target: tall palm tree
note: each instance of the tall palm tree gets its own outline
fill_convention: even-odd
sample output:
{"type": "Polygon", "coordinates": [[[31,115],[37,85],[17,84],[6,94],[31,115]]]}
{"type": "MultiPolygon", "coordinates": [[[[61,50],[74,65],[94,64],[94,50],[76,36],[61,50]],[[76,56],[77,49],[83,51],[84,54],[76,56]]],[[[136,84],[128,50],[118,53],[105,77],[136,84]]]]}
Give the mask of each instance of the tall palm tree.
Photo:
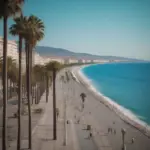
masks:
{"type": "Polygon", "coordinates": [[[20,17],[14,18],[15,25],[14,23],[10,28],[10,34],[12,34],[14,36],[18,35],[19,37],[19,73],[18,88],[18,131],[17,146],[17,150],[20,150],[21,146],[21,111],[22,95],[22,41],[24,37],[25,25],[25,24],[27,20],[27,18],[22,16],[22,14],[20,17]]]}
{"type": "Polygon", "coordinates": [[[18,11],[19,13],[21,9],[21,5],[23,2],[23,0],[2,0],[4,1],[0,1],[0,18],[3,18],[3,33],[4,37],[3,46],[3,78],[2,76],[3,80],[3,106],[4,104],[3,109],[3,129],[2,138],[3,136],[2,143],[2,149],[5,150],[6,150],[7,146],[7,25],[8,17],[9,17],[16,14],[18,11]]]}
{"type": "Polygon", "coordinates": [[[45,74],[45,66],[41,65],[35,65],[33,68],[33,76],[36,82],[35,85],[35,94],[36,92],[35,96],[36,94],[35,99],[35,104],[37,104],[39,100],[38,101],[39,97],[40,96],[36,96],[38,95],[38,90],[41,83],[42,81],[43,83],[43,77],[45,74]]]}
{"type": "MultiPolygon", "coordinates": [[[[9,56],[7,58],[7,76],[8,74],[7,83],[7,87],[8,85],[8,80],[10,83],[11,86],[12,81],[14,83],[16,83],[18,79],[18,75],[17,77],[18,70],[16,66],[17,66],[16,61],[16,60],[9,56]]],[[[4,66],[3,65],[3,59],[1,56],[0,61],[0,67],[4,66]]],[[[9,91],[10,91],[10,92],[10,96],[12,93],[11,92],[11,87],[10,85],[9,89],[7,92],[9,93],[8,91],[9,91]]]]}
{"type": "Polygon", "coordinates": [[[16,60],[11,57],[7,57],[7,76],[8,74],[7,83],[7,89],[8,87],[8,80],[10,83],[9,90],[10,91],[6,93],[9,93],[8,97],[9,99],[9,94],[11,98],[11,93],[12,95],[11,90],[11,82],[16,83],[18,79],[18,74],[17,76],[18,71],[18,67],[17,69],[16,65],[17,67],[16,60]]]}
{"type": "Polygon", "coordinates": [[[61,64],[60,63],[56,61],[51,61],[53,62],[49,62],[47,65],[47,69],[51,71],[52,71],[52,75],[53,89],[53,139],[56,140],[57,138],[57,129],[56,126],[57,128],[56,123],[56,118],[57,120],[56,115],[56,83],[55,85],[56,80],[56,76],[57,70],[58,72],[61,68],[61,64]]]}
{"type": "Polygon", "coordinates": [[[37,42],[41,40],[44,36],[44,25],[42,21],[42,20],[37,17],[32,15],[33,16],[29,16],[27,20],[25,32],[26,33],[25,36],[25,40],[26,52],[27,72],[27,94],[28,102],[29,118],[29,149],[32,149],[32,142],[31,125],[31,86],[32,80],[31,82],[32,65],[32,52],[34,47],[36,46],[37,42]]]}
{"type": "Polygon", "coordinates": [[[52,75],[51,72],[53,71],[49,70],[49,63],[45,65],[45,69],[46,83],[46,102],[48,102],[49,88],[50,80],[52,75]]]}

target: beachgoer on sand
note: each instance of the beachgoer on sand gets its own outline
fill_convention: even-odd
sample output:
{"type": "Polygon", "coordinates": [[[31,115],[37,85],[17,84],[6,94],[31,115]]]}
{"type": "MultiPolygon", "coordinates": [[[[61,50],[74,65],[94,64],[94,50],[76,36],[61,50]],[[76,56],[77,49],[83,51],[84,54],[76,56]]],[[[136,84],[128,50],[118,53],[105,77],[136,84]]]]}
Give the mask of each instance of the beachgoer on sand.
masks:
{"type": "Polygon", "coordinates": [[[82,103],[82,109],[84,109],[84,103],[82,103]]]}
{"type": "Polygon", "coordinates": [[[93,135],[91,130],[89,133],[89,137],[87,138],[91,139],[93,135]]]}
{"type": "Polygon", "coordinates": [[[91,125],[87,125],[87,130],[91,130],[91,125]]]}
{"type": "Polygon", "coordinates": [[[80,123],[80,119],[78,119],[77,122],[78,125],[80,123]]]}
{"type": "Polygon", "coordinates": [[[133,144],[135,140],[136,139],[132,138],[131,143],[133,144]]]}
{"type": "Polygon", "coordinates": [[[110,133],[112,133],[112,128],[110,128],[110,133]]]}
{"type": "Polygon", "coordinates": [[[114,128],[114,134],[116,134],[116,130],[114,128]]]}
{"type": "Polygon", "coordinates": [[[67,124],[69,124],[69,120],[67,120],[67,124]]]}
{"type": "Polygon", "coordinates": [[[110,128],[108,128],[108,134],[110,132],[110,128]]]}
{"type": "Polygon", "coordinates": [[[60,109],[56,108],[56,114],[58,120],[59,114],[59,110],[60,109]]]}

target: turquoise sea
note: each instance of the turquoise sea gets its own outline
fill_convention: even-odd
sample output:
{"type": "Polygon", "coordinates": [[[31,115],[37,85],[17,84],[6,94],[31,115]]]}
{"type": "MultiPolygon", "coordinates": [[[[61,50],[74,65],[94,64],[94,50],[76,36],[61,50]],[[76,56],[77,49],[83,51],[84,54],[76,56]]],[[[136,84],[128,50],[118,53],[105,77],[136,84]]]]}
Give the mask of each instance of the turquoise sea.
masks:
{"type": "Polygon", "coordinates": [[[111,63],[95,65],[91,65],[82,69],[83,74],[89,79],[94,87],[101,93],[107,97],[108,97],[113,101],[114,101],[118,104],[129,110],[134,114],[141,120],[145,122],[150,125],[150,62],[136,62],[132,63],[111,63]]]}

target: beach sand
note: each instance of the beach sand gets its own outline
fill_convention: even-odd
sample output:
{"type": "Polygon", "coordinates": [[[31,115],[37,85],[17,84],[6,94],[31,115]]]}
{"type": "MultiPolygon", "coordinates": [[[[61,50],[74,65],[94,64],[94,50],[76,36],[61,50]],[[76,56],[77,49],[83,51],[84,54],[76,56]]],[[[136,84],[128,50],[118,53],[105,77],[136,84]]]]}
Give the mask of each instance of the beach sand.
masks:
{"type": "MultiPolygon", "coordinates": [[[[117,134],[108,134],[108,140],[111,146],[114,150],[121,150],[122,141],[122,137],[121,130],[122,128],[126,129],[125,141],[127,149],[128,150],[150,150],[150,139],[134,127],[125,121],[120,118],[120,114],[117,110],[116,112],[112,110],[111,106],[107,105],[106,107],[106,102],[105,98],[101,95],[97,95],[91,87],[86,81],[80,73],[80,71],[79,73],[80,67],[75,67],[71,69],[71,71],[77,79],[77,83],[72,85],[73,86],[75,86],[76,93],[78,93],[85,92],[87,96],[85,106],[85,114],[86,118],[92,118],[88,120],[91,120],[94,127],[99,127],[100,133],[104,132],[105,133],[107,132],[109,127],[115,129],[116,133],[117,134]],[[131,145],[131,141],[133,137],[135,139],[135,143],[131,145]]],[[[131,119],[130,122],[131,120],[133,124],[133,122],[131,119]]]]}

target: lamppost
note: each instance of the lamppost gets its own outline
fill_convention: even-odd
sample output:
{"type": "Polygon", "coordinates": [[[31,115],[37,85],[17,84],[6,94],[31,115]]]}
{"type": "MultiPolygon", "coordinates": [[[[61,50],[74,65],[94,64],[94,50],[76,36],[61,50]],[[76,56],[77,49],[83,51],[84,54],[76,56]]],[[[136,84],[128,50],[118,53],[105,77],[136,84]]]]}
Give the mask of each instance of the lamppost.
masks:
{"type": "Polygon", "coordinates": [[[126,130],[123,128],[121,129],[122,137],[122,150],[126,150],[125,139],[126,130]]]}
{"type": "MultiPolygon", "coordinates": [[[[64,91],[63,93],[64,105],[64,138],[63,145],[66,146],[67,144],[67,133],[66,135],[67,129],[66,125],[67,115],[66,111],[67,107],[67,92],[65,91],[63,89],[63,85],[62,87],[62,91],[64,91]]],[[[62,85],[66,83],[63,75],[62,78],[62,85]]]]}

